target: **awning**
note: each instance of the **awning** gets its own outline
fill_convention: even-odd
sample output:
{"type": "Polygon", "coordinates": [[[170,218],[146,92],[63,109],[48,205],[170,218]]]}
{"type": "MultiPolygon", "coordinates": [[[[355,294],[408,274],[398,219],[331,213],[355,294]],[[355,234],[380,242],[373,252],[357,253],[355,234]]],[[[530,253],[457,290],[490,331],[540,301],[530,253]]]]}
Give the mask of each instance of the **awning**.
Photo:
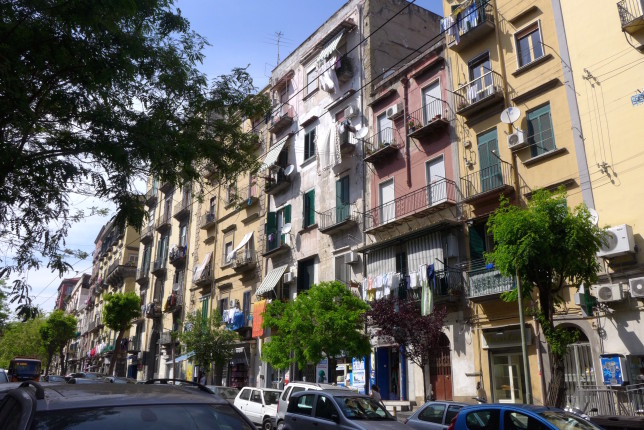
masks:
{"type": "Polygon", "coordinates": [[[237,251],[246,245],[251,238],[253,234],[252,230],[251,232],[247,233],[234,249],[227,255],[227,260],[231,260],[234,256],[237,251]]]}
{"type": "Polygon", "coordinates": [[[256,291],[256,296],[260,296],[268,292],[273,290],[279,281],[289,265],[284,265],[271,270],[266,276],[262,282],[260,286],[256,291]]]}
{"type": "Polygon", "coordinates": [[[177,363],[183,361],[192,357],[195,355],[195,352],[193,351],[187,353],[175,358],[175,363],[177,363]]]}
{"type": "Polygon", "coordinates": [[[282,140],[272,147],[266,155],[263,163],[258,172],[260,172],[274,165],[288,138],[289,137],[282,138],[282,140]]]}
{"type": "Polygon", "coordinates": [[[318,56],[317,62],[324,61],[333,54],[341,40],[344,34],[344,30],[342,30],[329,41],[323,49],[318,56]]]}
{"type": "Polygon", "coordinates": [[[210,257],[211,259],[212,252],[208,252],[202,261],[202,262],[197,268],[193,276],[193,281],[197,281],[200,279],[203,272],[205,268],[208,264],[210,261],[210,257]]]}

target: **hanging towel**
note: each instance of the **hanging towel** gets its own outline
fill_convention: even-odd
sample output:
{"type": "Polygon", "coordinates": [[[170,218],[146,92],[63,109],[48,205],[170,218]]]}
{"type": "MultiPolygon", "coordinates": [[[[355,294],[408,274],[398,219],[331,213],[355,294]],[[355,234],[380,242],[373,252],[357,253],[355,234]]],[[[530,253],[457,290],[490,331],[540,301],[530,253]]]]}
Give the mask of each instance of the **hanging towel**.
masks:
{"type": "Polygon", "coordinates": [[[370,276],[368,279],[368,290],[372,290],[373,288],[373,281],[374,281],[373,277],[370,276]]]}
{"type": "Polygon", "coordinates": [[[434,266],[435,265],[431,264],[427,266],[428,283],[424,285],[422,290],[421,305],[421,313],[423,316],[431,314],[433,310],[433,293],[432,289],[434,277],[434,266]]]}
{"type": "Polygon", "coordinates": [[[423,264],[419,266],[418,277],[419,275],[419,282],[420,286],[421,286],[427,283],[427,265],[423,264]]]}
{"type": "Polygon", "coordinates": [[[384,284],[384,295],[385,297],[389,295],[391,292],[392,281],[393,279],[394,274],[392,273],[388,273],[386,276],[386,280],[384,284]]]}
{"type": "Polygon", "coordinates": [[[418,278],[419,278],[418,273],[416,272],[411,272],[410,275],[410,287],[413,289],[415,289],[419,287],[420,285],[418,278]]]}

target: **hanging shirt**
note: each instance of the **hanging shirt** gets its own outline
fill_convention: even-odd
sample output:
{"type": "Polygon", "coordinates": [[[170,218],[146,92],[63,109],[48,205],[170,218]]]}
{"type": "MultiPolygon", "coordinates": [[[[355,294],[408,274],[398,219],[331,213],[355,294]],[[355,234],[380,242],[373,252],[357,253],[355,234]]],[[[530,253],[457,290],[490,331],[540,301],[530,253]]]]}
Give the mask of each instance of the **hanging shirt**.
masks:
{"type": "Polygon", "coordinates": [[[418,274],[415,272],[411,272],[409,276],[410,276],[410,286],[413,290],[414,289],[418,288],[419,284],[418,283],[418,274]]]}

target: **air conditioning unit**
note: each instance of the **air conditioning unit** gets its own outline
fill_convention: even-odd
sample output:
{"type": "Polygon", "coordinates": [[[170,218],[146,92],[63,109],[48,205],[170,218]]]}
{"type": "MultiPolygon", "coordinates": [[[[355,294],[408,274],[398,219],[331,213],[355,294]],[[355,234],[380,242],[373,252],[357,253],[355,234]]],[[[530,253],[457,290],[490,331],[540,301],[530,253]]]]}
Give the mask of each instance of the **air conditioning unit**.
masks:
{"type": "Polygon", "coordinates": [[[607,258],[615,257],[635,252],[635,244],[633,236],[632,227],[629,225],[623,224],[606,230],[605,243],[598,252],[596,256],[607,258]]]}
{"type": "Polygon", "coordinates": [[[288,284],[294,281],[295,279],[294,275],[290,272],[283,274],[283,283],[288,284]]]}
{"type": "Polygon", "coordinates": [[[629,288],[631,297],[636,298],[644,298],[644,277],[640,277],[634,278],[629,279],[629,288]]]}
{"type": "Polygon", "coordinates": [[[398,104],[389,107],[386,111],[386,115],[388,119],[393,120],[399,117],[403,114],[403,107],[402,103],[396,103],[398,104]]]}
{"type": "Polygon", "coordinates": [[[354,105],[352,104],[347,107],[346,107],[344,111],[344,115],[346,119],[355,118],[358,114],[358,108],[354,105]]]}
{"type": "Polygon", "coordinates": [[[602,303],[611,302],[622,300],[623,296],[621,284],[605,284],[597,286],[596,291],[597,301],[602,303]]]}
{"type": "Polygon", "coordinates": [[[347,264],[351,264],[358,263],[359,261],[359,256],[357,252],[352,251],[346,254],[345,255],[345,263],[347,264]]]}
{"type": "Polygon", "coordinates": [[[514,133],[508,135],[508,145],[509,149],[514,150],[522,148],[527,144],[524,131],[518,130],[514,133]]]}

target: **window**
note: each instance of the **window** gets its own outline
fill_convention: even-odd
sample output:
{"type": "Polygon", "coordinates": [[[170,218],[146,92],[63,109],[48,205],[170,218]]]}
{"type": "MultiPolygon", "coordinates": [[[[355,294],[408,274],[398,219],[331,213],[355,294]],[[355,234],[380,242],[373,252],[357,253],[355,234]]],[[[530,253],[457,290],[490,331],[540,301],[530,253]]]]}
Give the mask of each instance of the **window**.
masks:
{"type": "Polygon", "coordinates": [[[250,312],[251,298],[251,291],[247,291],[243,293],[243,305],[242,309],[244,316],[244,323],[245,323],[250,320],[249,319],[250,312]]]}
{"type": "Polygon", "coordinates": [[[209,202],[209,206],[208,210],[210,214],[214,215],[215,214],[216,206],[216,197],[212,197],[209,202]]]}
{"type": "Polygon", "coordinates": [[[290,390],[293,388],[291,387],[287,387],[284,391],[281,397],[281,399],[285,401],[289,396],[290,390]]]}
{"type": "MultiPolygon", "coordinates": [[[[534,418],[526,415],[519,412],[509,411],[504,412],[504,430],[545,430],[548,428],[546,426],[538,421],[534,418]]],[[[573,428],[575,427],[570,427],[569,423],[566,423],[566,428],[573,428]]]]}
{"type": "Polygon", "coordinates": [[[144,249],[143,255],[142,268],[143,273],[148,273],[150,266],[151,253],[152,249],[149,245],[146,245],[144,249]]]}
{"type": "Polygon", "coordinates": [[[169,219],[171,215],[172,211],[172,196],[171,194],[166,197],[166,198],[164,202],[164,208],[163,219],[164,221],[169,219]]]}
{"type": "Polygon", "coordinates": [[[545,153],[555,149],[555,144],[549,104],[543,106],[528,112],[527,114],[528,134],[528,141],[531,151],[531,155],[534,157],[545,153]]]}
{"type": "Polygon", "coordinates": [[[262,399],[261,392],[258,390],[253,390],[252,395],[250,400],[255,403],[263,404],[262,403],[262,399]]]}
{"type": "Polygon", "coordinates": [[[345,284],[348,285],[351,279],[351,270],[350,266],[346,262],[346,258],[349,254],[345,254],[340,256],[335,257],[335,276],[336,280],[345,284]]]}
{"type": "Polygon", "coordinates": [[[458,405],[449,405],[447,411],[445,418],[445,424],[448,425],[450,424],[453,418],[457,416],[462,406],[458,405]]]}
{"type": "Polygon", "coordinates": [[[240,394],[240,399],[245,400],[249,400],[250,398],[251,390],[249,389],[243,389],[240,394]]]}
{"type": "Polygon", "coordinates": [[[303,199],[303,228],[309,227],[315,223],[315,190],[311,190],[304,194],[303,199]]]}
{"type": "Polygon", "coordinates": [[[494,428],[499,428],[500,424],[499,414],[499,410],[495,409],[484,409],[471,412],[467,414],[465,419],[467,428],[471,430],[480,430],[494,428]]]}
{"type": "Polygon", "coordinates": [[[230,183],[226,188],[226,203],[227,205],[231,205],[235,203],[236,198],[237,194],[237,188],[236,183],[230,183]]]}
{"type": "Polygon", "coordinates": [[[439,424],[443,424],[443,416],[445,412],[446,404],[434,403],[436,404],[431,404],[421,411],[418,417],[419,420],[439,424]]]}
{"type": "Polygon", "coordinates": [[[168,246],[169,236],[167,235],[162,235],[158,242],[157,256],[157,260],[163,262],[166,260],[167,256],[168,246]]]}
{"type": "Polygon", "coordinates": [[[467,98],[469,103],[474,103],[479,99],[479,95],[486,96],[487,94],[485,90],[492,85],[491,65],[488,52],[473,60],[468,64],[470,83],[467,93],[467,98]]]}
{"type": "Polygon", "coordinates": [[[297,292],[302,291],[310,289],[314,282],[314,277],[315,259],[311,258],[306,260],[300,261],[298,262],[297,283],[297,292]]]}
{"type": "Polygon", "coordinates": [[[313,128],[305,134],[304,151],[304,160],[308,160],[316,155],[315,147],[316,139],[316,128],[313,128]]]}
{"type": "Polygon", "coordinates": [[[182,247],[187,245],[187,241],[188,229],[187,223],[185,223],[179,226],[179,246],[183,246],[182,247]]]}
{"type": "Polygon", "coordinates": [[[228,298],[222,298],[224,299],[220,299],[218,303],[219,303],[218,310],[221,316],[223,317],[223,312],[228,309],[228,298]]]}
{"type": "Polygon", "coordinates": [[[314,67],[310,69],[309,69],[306,74],[306,95],[312,94],[314,92],[318,89],[317,72],[316,68],[314,67]]]}
{"type": "Polygon", "coordinates": [[[208,318],[209,308],[209,296],[206,296],[202,298],[201,303],[202,307],[201,311],[202,317],[205,321],[206,318],[208,318]]]}
{"type": "Polygon", "coordinates": [[[515,34],[515,42],[516,46],[518,67],[522,67],[543,56],[544,55],[543,44],[542,44],[540,27],[538,22],[537,22],[515,34]]]}
{"type": "Polygon", "coordinates": [[[282,231],[285,225],[290,225],[291,221],[291,205],[287,205],[275,212],[268,212],[265,227],[265,231],[267,238],[266,251],[270,251],[279,247],[287,241],[286,236],[291,233],[284,234],[282,231]]]}
{"type": "Polygon", "coordinates": [[[349,176],[347,175],[336,181],[336,223],[342,222],[348,219],[350,215],[350,204],[349,181],[349,176]]]}
{"type": "Polygon", "coordinates": [[[222,243],[223,243],[222,254],[222,266],[225,266],[231,263],[234,257],[229,255],[232,251],[234,247],[234,231],[225,234],[222,243]]]}
{"type": "Polygon", "coordinates": [[[392,121],[387,117],[386,112],[384,112],[377,116],[378,134],[378,146],[385,146],[389,145],[393,143],[393,132],[392,121]]]}
{"type": "Polygon", "coordinates": [[[319,395],[317,399],[315,417],[325,419],[331,420],[333,415],[338,415],[337,410],[329,398],[323,395],[319,395]]]}
{"type": "Polygon", "coordinates": [[[314,399],[316,394],[312,393],[310,394],[306,394],[296,398],[291,397],[287,410],[287,412],[310,416],[312,412],[314,399]]]}

